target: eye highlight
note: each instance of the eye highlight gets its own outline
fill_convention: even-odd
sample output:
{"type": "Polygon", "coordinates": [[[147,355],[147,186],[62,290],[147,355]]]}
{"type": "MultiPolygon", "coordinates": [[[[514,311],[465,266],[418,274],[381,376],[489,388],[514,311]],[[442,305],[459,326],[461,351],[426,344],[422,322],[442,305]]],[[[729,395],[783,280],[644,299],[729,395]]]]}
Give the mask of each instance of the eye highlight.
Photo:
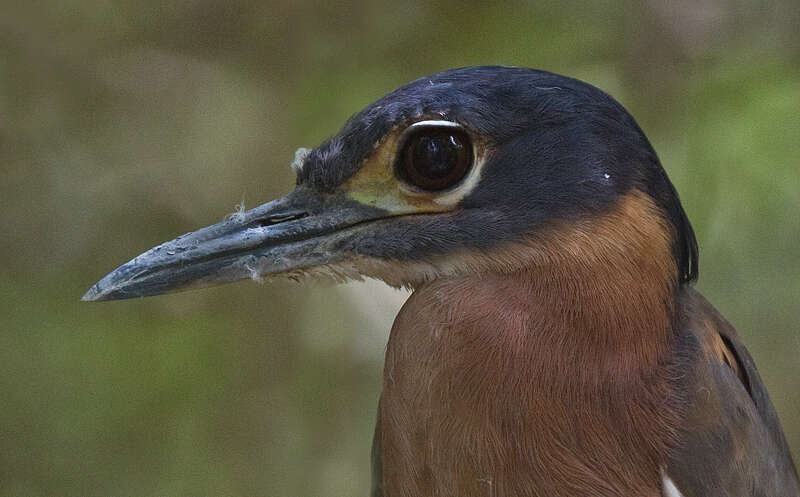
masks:
{"type": "Polygon", "coordinates": [[[452,187],[463,179],[473,165],[473,149],[471,140],[465,130],[455,123],[444,121],[418,122],[407,129],[400,145],[396,165],[396,172],[402,180],[417,188],[428,191],[440,191],[452,187]]]}

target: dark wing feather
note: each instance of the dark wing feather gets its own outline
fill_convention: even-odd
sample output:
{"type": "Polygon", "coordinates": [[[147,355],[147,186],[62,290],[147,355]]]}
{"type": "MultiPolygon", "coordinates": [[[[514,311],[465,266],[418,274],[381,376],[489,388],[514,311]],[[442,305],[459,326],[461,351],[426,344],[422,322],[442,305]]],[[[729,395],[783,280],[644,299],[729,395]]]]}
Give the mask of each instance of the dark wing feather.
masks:
{"type": "Polygon", "coordinates": [[[797,473],[776,413],[754,363],[735,330],[699,293],[687,287],[682,298],[684,322],[683,337],[696,345],[687,366],[689,402],[685,421],[681,427],[680,446],[671,456],[664,470],[684,497],[799,497],[800,491],[797,473]]]}

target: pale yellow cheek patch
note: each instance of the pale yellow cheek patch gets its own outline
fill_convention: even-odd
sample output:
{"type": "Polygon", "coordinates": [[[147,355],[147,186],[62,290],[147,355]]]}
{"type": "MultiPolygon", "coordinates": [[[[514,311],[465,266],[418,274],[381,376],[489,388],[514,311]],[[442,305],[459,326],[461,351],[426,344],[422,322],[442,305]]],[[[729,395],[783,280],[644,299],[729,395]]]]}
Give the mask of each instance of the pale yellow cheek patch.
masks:
{"type": "Polygon", "coordinates": [[[364,162],[358,172],[341,187],[348,197],[360,203],[382,209],[398,215],[420,212],[435,212],[441,210],[428,198],[411,196],[404,193],[400,181],[395,176],[393,168],[400,133],[399,130],[390,133],[376,148],[374,152],[364,162]]]}
{"type": "Polygon", "coordinates": [[[424,192],[416,191],[395,176],[394,167],[399,140],[402,130],[392,131],[376,148],[374,153],[367,158],[358,172],[340,187],[348,197],[360,203],[382,209],[397,215],[420,213],[450,212],[462,199],[472,192],[479,182],[487,153],[481,143],[476,142],[475,163],[464,179],[455,188],[442,192],[424,192]]]}

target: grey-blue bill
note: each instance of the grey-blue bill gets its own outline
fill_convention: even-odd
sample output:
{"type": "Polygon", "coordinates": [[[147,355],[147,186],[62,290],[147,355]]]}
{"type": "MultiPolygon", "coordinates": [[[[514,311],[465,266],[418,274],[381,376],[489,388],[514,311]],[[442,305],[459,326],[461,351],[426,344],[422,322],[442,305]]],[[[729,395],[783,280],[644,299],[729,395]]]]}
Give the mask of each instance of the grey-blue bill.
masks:
{"type": "Polygon", "coordinates": [[[384,218],[388,214],[383,210],[362,204],[337,194],[326,194],[299,187],[289,195],[244,212],[234,214],[221,222],[183,235],[150,249],[114,270],[91,287],[81,299],[85,301],[105,301],[157,295],[254,278],[336,262],[346,256],[341,249],[342,232],[353,226],[384,218]]]}

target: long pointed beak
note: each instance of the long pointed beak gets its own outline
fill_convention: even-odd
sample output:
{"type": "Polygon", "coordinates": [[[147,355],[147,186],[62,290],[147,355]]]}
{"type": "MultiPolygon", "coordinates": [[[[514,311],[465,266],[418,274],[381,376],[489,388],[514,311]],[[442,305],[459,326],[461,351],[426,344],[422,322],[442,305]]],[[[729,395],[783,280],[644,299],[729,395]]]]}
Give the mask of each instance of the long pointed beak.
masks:
{"type": "Polygon", "coordinates": [[[91,287],[83,297],[83,301],[104,301],[156,295],[264,276],[336,262],[347,256],[341,242],[346,236],[346,230],[356,225],[386,217],[387,211],[364,205],[339,195],[323,195],[300,187],[285,197],[262,205],[251,210],[233,215],[221,222],[178,237],[145,252],[119,267],[91,287]]]}

